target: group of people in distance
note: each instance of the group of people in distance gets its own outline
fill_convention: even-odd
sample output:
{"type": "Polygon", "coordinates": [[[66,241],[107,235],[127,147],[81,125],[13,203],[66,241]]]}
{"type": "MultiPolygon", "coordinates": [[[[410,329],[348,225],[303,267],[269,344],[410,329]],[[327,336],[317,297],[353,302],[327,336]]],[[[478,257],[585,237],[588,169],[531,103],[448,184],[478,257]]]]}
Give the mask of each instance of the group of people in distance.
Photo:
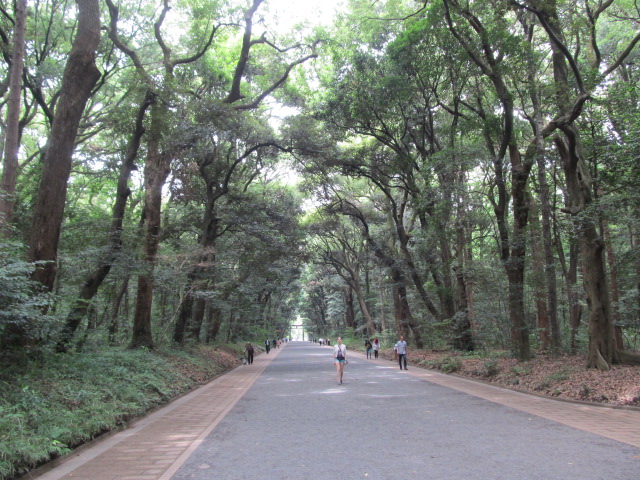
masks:
{"type": "Polygon", "coordinates": [[[264,344],[266,353],[269,354],[270,350],[273,348],[280,348],[281,343],[281,339],[278,339],[280,338],[272,340],[266,339],[264,344]]]}
{"type": "MultiPolygon", "coordinates": [[[[343,378],[344,367],[348,362],[346,356],[346,346],[342,342],[342,338],[338,336],[337,343],[333,348],[334,363],[336,367],[336,375],[337,383],[341,386],[343,378]]],[[[401,371],[403,368],[407,371],[407,344],[403,336],[400,336],[399,341],[395,344],[394,349],[401,371]]],[[[373,343],[368,339],[365,340],[365,347],[367,359],[370,359],[372,350],[376,360],[378,358],[380,347],[380,343],[378,338],[374,338],[373,343]]],[[[245,350],[246,364],[253,364],[254,352],[254,348],[251,343],[247,343],[245,350]]],[[[279,348],[281,343],[281,339],[274,339],[272,343],[268,338],[265,342],[265,348],[267,355],[272,347],[279,348]]],[[[320,339],[320,345],[326,344],[330,345],[329,339],[320,339]]]]}
{"type": "MultiPolygon", "coordinates": [[[[343,380],[344,366],[348,363],[346,353],[346,347],[342,342],[342,338],[338,336],[337,343],[333,348],[334,363],[336,367],[336,378],[338,385],[341,385],[343,380]]],[[[403,336],[400,336],[399,340],[394,346],[394,351],[398,359],[400,369],[408,370],[407,365],[407,344],[403,336]]],[[[380,349],[380,343],[378,338],[375,338],[372,343],[369,339],[365,339],[365,348],[367,356],[367,360],[371,358],[371,351],[373,351],[376,359],[378,358],[378,353],[380,349]]]]}
{"type": "MultiPolygon", "coordinates": [[[[288,337],[281,340],[282,339],[279,338],[271,340],[267,339],[264,344],[265,346],[265,350],[267,354],[270,352],[271,348],[280,348],[282,341],[288,341],[288,337]]],[[[248,342],[245,346],[245,358],[246,364],[252,364],[254,357],[254,348],[252,344],[248,342]]]]}
{"type": "Polygon", "coordinates": [[[372,342],[368,339],[365,340],[365,347],[367,358],[367,359],[371,359],[372,354],[372,350],[375,358],[375,359],[379,359],[378,358],[380,347],[380,343],[378,338],[376,337],[372,342]]]}

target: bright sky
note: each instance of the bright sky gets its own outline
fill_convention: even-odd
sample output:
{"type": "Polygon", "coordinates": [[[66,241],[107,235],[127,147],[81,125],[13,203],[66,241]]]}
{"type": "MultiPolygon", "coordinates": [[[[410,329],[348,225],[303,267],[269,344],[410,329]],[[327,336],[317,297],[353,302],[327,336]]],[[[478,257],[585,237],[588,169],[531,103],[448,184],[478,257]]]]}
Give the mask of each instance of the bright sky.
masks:
{"type": "Polygon", "coordinates": [[[288,30],[294,25],[302,22],[306,20],[313,24],[329,24],[333,18],[336,10],[341,11],[346,0],[266,0],[264,5],[272,15],[278,19],[279,26],[284,30],[288,30]]]}
{"type": "MultiPolygon", "coordinates": [[[[321,24],[330,25],[337,11],[343,11],[346,0],[266,0],[261,8],[262,12],[268,11],[270,16],[274,16],[278,28],[282,33],[291,31],[296,24],[308,22],[310,27],[321,24]]],[[[290,184],[296,184],[300,180],[298,174],[289,166],[284,166],[277,174],[283,182],[290,184]]],[[[293,114],[295,110],[273,105],[275,118],[271,119],[275,125],[279,124],[277,117],[293,114]]],[[[307,209],[315,208],[312,200],[308,200],[307,209]]]]}

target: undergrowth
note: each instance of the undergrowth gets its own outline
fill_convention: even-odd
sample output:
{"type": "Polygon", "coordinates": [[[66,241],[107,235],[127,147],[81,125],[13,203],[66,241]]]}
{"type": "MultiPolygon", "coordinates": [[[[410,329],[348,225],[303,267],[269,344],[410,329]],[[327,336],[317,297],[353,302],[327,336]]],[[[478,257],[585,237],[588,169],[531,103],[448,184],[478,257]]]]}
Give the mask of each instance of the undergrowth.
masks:
{"type": "Polygon", "coordinates": [[[164,349],[153,351],[136,351],[112,349],[100,352],[58,355],[23,366],[0,366],[0,480],[10,479],[36,466],[66,453],[71,449],[105,432],[120,428],[127,422],[189,390],[196,385],[237,364],[238,352],[232,347],[224,347],[229,352],[224,355],[215,355],[216,347],[210,346],[188,350],[164,349]]]}

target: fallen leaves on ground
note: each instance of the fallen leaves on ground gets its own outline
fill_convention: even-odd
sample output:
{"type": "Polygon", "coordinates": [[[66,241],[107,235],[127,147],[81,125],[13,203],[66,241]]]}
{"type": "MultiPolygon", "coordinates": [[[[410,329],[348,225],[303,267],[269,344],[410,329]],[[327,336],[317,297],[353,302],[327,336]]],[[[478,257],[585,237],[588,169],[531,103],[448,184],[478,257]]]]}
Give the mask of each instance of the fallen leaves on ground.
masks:
{"type": "MultiPolygon", "coordinates": [[[[640,366],[622,365],[613,366],[609,372],[586,368],[586,357],[582,355],[571,355],[555,356],[540,354],[528,362],[521,362],[503,355],[492,357],[481,357],[448,352],[419,351],[414,350],[408,353],[411,364],[425,368],[429,368],[447,373],[471,378],[520,391],[556,398],[583,401],[608,405],[640,407],[640,366]]],[[[393,351],[387,351],[382,355],[386,358],[393,359],[393,351]]]]}

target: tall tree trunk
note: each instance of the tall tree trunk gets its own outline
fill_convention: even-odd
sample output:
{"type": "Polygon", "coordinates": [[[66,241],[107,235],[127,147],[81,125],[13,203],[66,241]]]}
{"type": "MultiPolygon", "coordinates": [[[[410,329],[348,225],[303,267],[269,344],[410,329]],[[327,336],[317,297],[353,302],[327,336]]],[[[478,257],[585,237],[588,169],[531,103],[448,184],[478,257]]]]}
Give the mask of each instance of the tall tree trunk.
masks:
{"type": "Polygon", "coordinates": [[[531,259],[532,279],[536,308],[536,326],[538,331],[539,341],[539,350],[546,351],[550,349],[551,345],[551,337],[550,324],[548,314],[546,279],[544,272],[544,254],[541,239],[541,227],[538,212],[538,207],[533,195],[530,198],[530,205],[531,218],[530,223],[529,238],[531,246],[531,259]]]}
{"type": "Polygon", "coordinates": [[[351,329],[355,328],[355,311],[354,306],[353,291],[352,287],[348,285],[344,289],[344,295],[343,295],[345,307],[345,324],[351,329]]]}
{"type": "MultiPolygon", "coordinates": [[[[207,183],[207,202],[203,218],[203,224],[200,242],[201,250],[200,257],[197,265],[193,267],[193,273],[190,280],[194,293],[207,289],[214,289],[216,284],[216,241],[220,233],[220,220],[217,214],[216,203],[218,199],[228,191],[227,184],[222,189],[214,191],[212,179],[206,177],[202,171],[203,177],[207,183]]],[[[202,298],[195,298],[193,314],[191,321],[191,326],[188,332],[190,337],[197,340],[200,336],[200,331],[203,325],[207,301],[202,298]]]]}
{"type": "MultiPolygon", "coordinates": [[[[369,336],[374,335],[376,331],[372,316],[367,305],[365,296],[363,291],[359,284],[355,284],[355,288],[352,289],[356,296],[362,314],[366,323],[367,329],[367,333],[369,336]]],[[[354,328],[355,326],[355,318],[354,321],[351,325],[348,324],[349,327],[354,328]]]]}
{"type": "Polygon", "coordinates": [[[570,249],[569,273],[566,280],[567,286],[567,290],[570,312],[569,316],[571,333],[570,338],[570,351],[574,354],[578,353],[577,339],[583,313],[583,307],[581,301],[581,296],[578,289],[579,250],[575,240],[570,249]]]}
{"type": "Polygon", "coordinates": [[[202,326],[203,326],[205,318],[205,314],[208,302],[208,300],[201,298],[196,298],[194,304],[194,311],[192,321],[188,329],[189,334],[189,338],[190,338],[196,341],[200,340],[202,326]]]}
{"type": "Polygon", "coordinates": [[[185,292],[185,293],[180,305],[173,333],[173,341],[179,345],[183,344],[185,337],[185,333],[189,322],[192,317],[194,298],[191,293],[190,289],[185,292]]]}
{"type": "Polygon", "coordinates": [[[386,285],[384,281],[384,276],[380,274],[379,278],[378,289],[379,294],[380,312],[380,328],[383,332],[387,330],[386,317],[385,310],[386,304],[385,297],[386,285]]]}
{"type": "MultiPolygon", "coordinates": [[[[452,275],[452,266],[454,262],[452,258],[450,242],[448,234],[449,229],[448,225],[452,220],[452,206],[456,204],[454,200],[454,188],[456,185],[457,173],[453,171],[445,170],[440,172],[438,176],[442,191],[442,195],[444,200],[439,207],[438,212],[434,217],[438,223],[437,235],[439,248],[441,285],[439,286],[440,312],[440,319],[453,319],[456,314],[454,298],[454,281],[452,275]]],[[[455,138],[458,129],[457,124],[459,119],[458,115],[454,115],[452,127],[452,131],[449,135],[449,145],[453,154],[452,165],[458,165],[460,159],[456,157],[455,138]]],[[[457,101],[454,101],[457,110],[458,106],[457,101]]]]}
{"type": "Polygon", "coordinates": [[[119,320],[118,322],[120,307],[122,301],[125,296],[128,289],[129,281],[129,274],[122,282],[114,298],[112,305],[111,318],[108,330],[109,345],[116,345],[116,336],[119,330],[119,320]]]}
{"type": "Polygon", "coordinates": [[[409,235],[407,232],[404,219],[404,215],[408,199],[408,192],[403,192],[403,198],[399,208],[392,204],[391,213],[401,252],[409,270],[409,274],[418,293],[420,298],[425,306],[435,319],[441,319],[441,315],[432,301],[424,286],[424,282],[416,266],[409,248],[409,235]]]}
{"type": "Polygon", "coordinates": [[[503,258],[509,282],[509,300],[511,324],[511,336],[513,352],[519,360],[528,360],[531,356],[529,338],[529,332],[524,313],[524,286],[526,239],[526,227],[528,222],[529,210],[527,200],[527,186],[531,162],[521,162],[520,154],[515,145],[509,145],[512,179],[513,219],[513,229],[509,252],[507,256],[503,258]]]}
{"type": "Polygon", "coordinates": [[[616,348],[620,350],[624,349],[623,337],[621,327],[617,323],[619,316],[618,308],[619,302],[619,291],[618,287],[616,261],[612,243],[608,218],[604,217],[601,218],[603,235],[606,247],[607,260],[609,265],[609,275],[611,286],[611,297],[613,302],[612,315],[612,320],[614,327],[614,332],[616,348]]]}
{"type": "Polygon", "coordinates": [[[78,30],[66,64],[63,76],[61,92],[55,114],[44,160],[44,164],[37,198],[35,203],[28,255],[30,261],[46,262],[32,273],[32,279],[42,284],[46,289],[51,290],[55,281],[58,244],[66,199],[67,185],[70,173],[77,132],[86,104],[97,81],[101,75],[95,64],[96,51],[100,40],[100,6],[98,0],[78,0],[78,30]]]}
{"type": "Polygon", "coordinates": [[[451,274],[452,270],[451,266],[455,262],[452,258],[448,241],[445,235],[445,226],[441,226],[441,234],[439,242],[442,274],[442,286],[440,290],[441,316],[444,319],[448,319],[453,318],[456,314],[454,281],[451,274]]]}
{"type": "Polygon", "coordinates": [[[144,221],[143,259],[144,263],[143,271],[138,275],[137,288],[137,294],[131,342],[128,348],[154,348],[151,329],[151,315],[152,309],[155,265],[159,243],[160,226],[161,222],[162,190],[170,170],[171,156],[166,152],[160,152],[161,140],[165,131],[164,123],[168,121],[166,107],[158,108],[158,104],[153,104],[151,112],[151,123],[150,136],[145,164],[145,202],[143,211],[144,221]]]}
{"type": "MultiPolygon", "coordinates": [[[[394,302],[394,308],[396,316],[396,324],[398,327],[398,333],[404,335],[410,332],[416,348],[422,349],[424,346],[419,327],[412,314],[407,295],[406,283],[404,275],[400,269],[396,267],[391,267],[391,276],[393,283],[393,288],[392,290],[394,302]]],[[[406,335],[407,339],[410,336],[406,335]]]]}
{"type": "Polygon", "coordinates": [[[15,18],[13,40],[13,49],[11,60],[9,83],[9,96],[7,104],[7,112],[3,167],[0,196],[0,234],[10,237],[15,201],[14,197],[17,179],[18,161],[18,155],[20,140],[19,118],[20,114],[20,102],[22,87],[22,77],[24,60],[26,14],[27,0],[15,0],[15,18]]]}
{"type": "MultiPolygon", "coordinates": [[[[468,294],[468,288],[466,277],[465,250],[466,246],[464,212],[465,204],[459,200],[457,209],[456,230],[456,263],[453,269],[457,280],[458,304],[458,310],[453,318],[454,320],[454,336],[453,347],[458,350],[465,351],[472,351],[475,349],[473,332],[469,309],[468,294]]],[[[459,187],[462,187],[464,175],[461,173],[459,177],[459,187]]]]}
{"type": "Polygon", "coordinates": [[[591,202],[591,177],[584,163],[580,148],[578,132],[573,127],[564,128],[565,138],[555,137],[555,142],[564,166],[569,204],[568,211],[572,214],[582,259],[583,277],[589,310],[589,342],[587,367],[608,370],[612,364],[619,363],[615,344],[608,284],[604,259],[604,243],[598,234],[595,222],[585,211],[591,202]]]}
{"type": "Polygon", "coordinates": [[[558,312],[556,270],[555,261],[553,253],[553,243],[551,229],[551,203],[549,197],[549,189],[546,177],[546,172],[544,156],[539,154],[537,163],[538,169],[538,179],[540,191],[541,216],[542,226],[542,234],[544,253],[544,271],[546,280],[547,294],[547,314],[550,332],[550,341],[552,350],[557,354],[561,349],[561,341],[558,312]]]}
{"type": "MultiPolygon", "coordinates": [[[[530,86],[530,97],[533,108],[533,117],[535,162],[537,166],[537,176],[539,187],[539,193],[544,259],[540,263],[544,268],[544,279],[540,279],[546,286],[546,293],[545,298],[546,312],[539,311],[538,319],[543,321],[545,331],[544,336],[541,340],[541,347],[546,348],[548,343],[553,353],[558,354],[561,348],[560,330],[558,321],[557,288],[555,264],[553,253],[553,244],[551,228],[551,206],[545,157],[545,141],[543,135],[543,120],[540,93],[537,80],[537,64],[534,59],[533,49],[531,49],[527,69],[530,86]]],[[[538,306],[543,308],[541,301],[538,306]]]]}
{"type": "Polygon", "coordinates": [[[207,337],[207,342],[213,342],[218,336],[223,319],[221,309],[217,307],[211,307],[210,314],[209,312],[210,318],[209,322],[210,328],[207,337]]]}
{"type": "Polygon", "coordinates": [[[131,192],[129,188],[129,181],[131,174],[135,167],[135,161],[144,131],[143,122],[146,110],[154,100],[154,96],[149,91],[138,111],[133,135],[129,143],[126,154],[120,167],[116,193],[116,199],[112,211],[112,218],[110,236],[107,250],[94,270],[85,281],[66,319],[57,347],[57,352],[65,352],[67,347],[80,323],[87,313],[91,305],[91,302],[110,271],[116,258],[122,247],[122,234],[126,205],[131,192]]]}
{"type": "MultiPolygon", "coordinates": [[[[478,333],[479,327],[475,310],[474,282],[472,275],[468,275],[465,282],[466,286],[467,302],[471,329],[475,336],[477,331],[478,333]]],[[[466,236],[466,246],[464,255],[465,263],[468,268],[473,266],[473,253],[472,240],[473,236],[472,227],[468,225],[465,230],[466,236]]]]}
{"type": "Polygon", "coordinates": [[[555,234],[557,238],[555,242],[559,260],[561,264],[567,292],[567,299],[569,314],[570,338],[569,346],[571,354],[576,355],[578,350],[577,341],[577,335],[582,314],[582,308],[576,286],[577,284],[578,260],[578,250],[575,238],[571,238],[569,244],[569,263],[567,264],[562,241],[556,228],[555,234]]]}

